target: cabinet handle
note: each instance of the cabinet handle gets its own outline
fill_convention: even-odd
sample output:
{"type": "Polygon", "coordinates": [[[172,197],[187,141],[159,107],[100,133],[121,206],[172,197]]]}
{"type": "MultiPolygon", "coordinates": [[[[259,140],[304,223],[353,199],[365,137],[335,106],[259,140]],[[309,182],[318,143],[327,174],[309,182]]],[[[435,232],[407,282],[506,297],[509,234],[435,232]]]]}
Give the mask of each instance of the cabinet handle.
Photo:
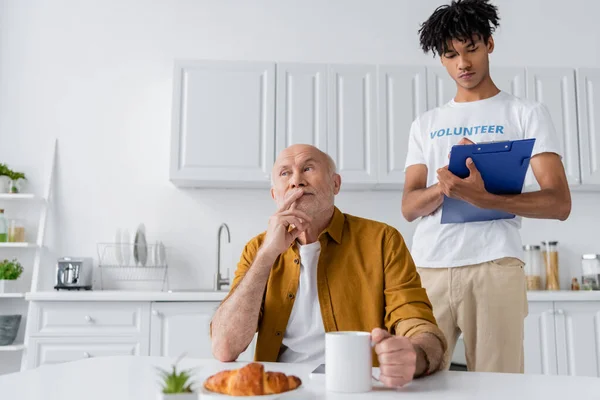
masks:
{"type": "Polygon", "coordinates": [[[89,323],[93,322],[93,319],[88,315],[87,315],[84,317],[87,322],[89,323]]]}
{"type": "Polygon", "coordinates": [[[84,352],[83,355],[85,358],[89,358],[91,357],[89,353],[88,352],[84,352]]]}
{"type": "Polygon", "coordinates": [[[562,315],[564,314],[564,310],[560,309],[559,308],[556,312],[558,313],[556,314],[562,315]]]}
{"type": "Polygon", "coordinates": [[[162,314],[157,310],[152,310],[152,315],[159,317],[162,314]]]}

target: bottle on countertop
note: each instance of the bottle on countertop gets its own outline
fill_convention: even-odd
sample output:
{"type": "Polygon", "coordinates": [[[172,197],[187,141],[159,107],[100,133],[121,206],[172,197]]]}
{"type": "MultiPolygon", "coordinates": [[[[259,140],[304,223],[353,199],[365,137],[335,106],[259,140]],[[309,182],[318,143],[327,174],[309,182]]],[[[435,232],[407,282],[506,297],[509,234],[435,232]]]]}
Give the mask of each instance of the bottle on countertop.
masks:
{"type": "Polygon", "coordinates": [[[545,265],[546,273],[546,290],[560,290],[559,276],[558,253],[558,241],[549,241],[547,242],[542,242],[542,257],[544,261],[545,265]]]}
{"type": "Polygon", "coordinates": [[[572,277],[571,290],[576,291],[580,290],[580,286],[576,277],[574,277],[573,279],[572,277]]]}
{"type": "Polygon", "coordinates": [[[544,288],[541,253],[540,252],[540,246],[536,245],[523,245],[524,255],[524,259],[525,263],[524,267],[527,284],[527,290],[543,290],[544,288]]]}
{"type": "Polygon", "coordinates": [[[0,209],[0,242],[7,242],[8,236],[8,223],[5,217],[4,213],[4,209],[0,209]]]}

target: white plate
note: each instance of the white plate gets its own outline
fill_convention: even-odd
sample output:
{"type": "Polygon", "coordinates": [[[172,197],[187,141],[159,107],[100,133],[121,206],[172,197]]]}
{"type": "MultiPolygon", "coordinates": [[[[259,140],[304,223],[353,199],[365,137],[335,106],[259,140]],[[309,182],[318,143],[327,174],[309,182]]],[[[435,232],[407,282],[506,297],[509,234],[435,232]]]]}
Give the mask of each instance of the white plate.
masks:
{"type": "MultiPolygon", "coordinates": [[[[210,366],[202,369],[202,373],[197,377],[199,383],[202,382],[202,386],[196,390],[201,394],[200,399],[230,400],[235,399],[242,399],[267,400],[280,399],[284,400],[303,399],[310,399],[315,397],[314,393],[312,393],[306,388],[306,383],[303,378],[299,378],[303,381],[300,386],[294,390],[279,394],[256,396],[233,396],[222,394],[212,392],[204,388],[203,383],[211,376],[219,372],[226,370],[238,369],[248,364],[247,361],[243,363],[237,363],[230,368],[225,368],[221,365],[210,366]]],[[[271,367],[265,366],[265,371],[272,371],[271,367]]],[[[290,373],[293,375],[299,376],[299,374],[290,373]]],[[[274,371],[279,371],[276,367],[274,371]]]]}
{"type": "Polygon", "coordinates": [[[304,389],[302,385],[300,387],[292,391],[286,392],[279,394],[256,396],[233,396],[222,394],[212,392],[202,387],[200,391],[200,399],[206,399],[223,400],[227,399],[262,400],[269,400],[280,399],[284,400],[303,399],[307,399],[314,398],[314,395],[304,389]]]}
{"type": "Polygon", "coordinates": [[[142,231],[139,236],[138,243],[138,259],[140,263],[142,266],[146,266],[147,262],[148,254],[147,242],[146,241],[145,235],[142,231]]]}
{"type": "Polygon", "coordinates": [[[120,228],[117,228],[117,229],[114,242],[115,242],[115,254],[117,265],[121,266],[123,263],[123,258],[121,250],[121,243],[122,237],[120,228]]]}
{"type": "Polygon", "coordinates": [[[166,264],[166,249],[162,241],[160,243],[158,246],[158,265],[163,266],[167,265],[166,264]]]}
{"type": "Polygon", "coordinates": [[[142,266],[146,266],[148,255],[147,243],[145,235],[145,228],[144,224],[140,224],[135,234],[133,251],[134,253],[134,261],[136,265],[141,264],[142,266]]]}
{"type": "Polygon", "coordinates": [[[130,262],[131,254],[131,238],[127,229],[124,229],[122,233],[121,242],[121,252],[123,260],[123,265],[125,266],[129,266],[130,262]]]}
{"type": "Polygon", "coordinates": [[[152,244],[152,250],[149,254],[150,258],[150,263],[154,266],[159,266],[159,248],[158,250],[159,243],[157,240],[153,246],[152,244]]]}

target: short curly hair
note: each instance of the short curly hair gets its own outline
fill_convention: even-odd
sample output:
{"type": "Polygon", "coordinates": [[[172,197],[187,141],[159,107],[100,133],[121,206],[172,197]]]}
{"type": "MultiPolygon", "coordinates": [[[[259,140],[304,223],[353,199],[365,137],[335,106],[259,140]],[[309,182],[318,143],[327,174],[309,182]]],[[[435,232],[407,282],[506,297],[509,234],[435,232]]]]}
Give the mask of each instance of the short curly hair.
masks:
{"type": "Polygon", "coordinates": [[[432,52],[434,57],[436,53],[441,56],[448,51],[447,43],[454,39],[462,41],[472,41],[474,36],[478,36],[487,44],[488,40],[499,25],[498,9],[487,0],[453,0],[451,4],[438,7],[433,13],[421,26],[419,30],[421,48],[425,53],[432,52]]]}

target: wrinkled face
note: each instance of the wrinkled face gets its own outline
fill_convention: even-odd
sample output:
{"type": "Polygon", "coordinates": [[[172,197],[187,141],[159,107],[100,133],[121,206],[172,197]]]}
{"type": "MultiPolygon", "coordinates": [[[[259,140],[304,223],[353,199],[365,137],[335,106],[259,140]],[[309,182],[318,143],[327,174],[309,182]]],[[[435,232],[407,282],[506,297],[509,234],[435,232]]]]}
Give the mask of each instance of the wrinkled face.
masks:
{"type": "Polygon", "coordinates": [[[339,191],[341,183],[341,177],[332,169],[325,154],[313,146],[305,145],[293,145],[282,151],[275,162],[272,173],[273,186],[271,190],[271,195],[279,207],[287,196],[294,190],[301,190],[305,193],[295,202],[294,207],[305,212],[310,216],[314,216],[323,211],[333,206],[335,196],[339,191]]]}
{"type": "Polygon", "coordinates": [[[489,54],[493,52],[494,45],[493,38],[489,37],[487,45],[479,36],[474,36],[471,41],[462,41],[455,39],[447,44],[448,50],[440,57],[442,63],[455,82],[461,87],[465,89],[475,89],[489,74],[489,54]]]}

